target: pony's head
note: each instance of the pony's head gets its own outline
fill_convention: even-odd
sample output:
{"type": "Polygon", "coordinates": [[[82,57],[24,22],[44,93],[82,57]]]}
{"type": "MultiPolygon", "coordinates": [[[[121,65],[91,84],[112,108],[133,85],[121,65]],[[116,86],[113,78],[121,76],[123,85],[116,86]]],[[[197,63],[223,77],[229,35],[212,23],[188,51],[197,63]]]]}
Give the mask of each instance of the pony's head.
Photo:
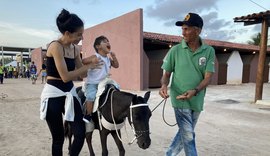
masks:
{"type": "Polygon", "coordinates": [[[132,101],[133,104],[132,105],[130,108],[130,118],[129,118],[131,125],[133,125],[134,130],[137,141],[138,146],[143,149],[147,149],[150,145],[151,144],[150,133],[149,124],[149,120],[152,114],[151,115],[151,111],[148,106],[147,102],[150,96],[150,91],[149,91],[145,93],[144,97],[139,96],[135,96],[132,101]]]}

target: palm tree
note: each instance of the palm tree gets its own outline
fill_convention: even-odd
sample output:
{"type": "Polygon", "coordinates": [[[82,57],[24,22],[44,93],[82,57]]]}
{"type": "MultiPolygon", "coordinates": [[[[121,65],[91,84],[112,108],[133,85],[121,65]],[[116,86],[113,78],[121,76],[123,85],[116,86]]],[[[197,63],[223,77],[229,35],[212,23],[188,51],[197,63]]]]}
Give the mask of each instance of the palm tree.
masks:
{"type": "Polygon", "coordinates": [[[257,33],[259,34],[255,34],[251,39],[251,41],[246,42],[251,45],[260,45],[261,35],[261,33],[257,33]]]}

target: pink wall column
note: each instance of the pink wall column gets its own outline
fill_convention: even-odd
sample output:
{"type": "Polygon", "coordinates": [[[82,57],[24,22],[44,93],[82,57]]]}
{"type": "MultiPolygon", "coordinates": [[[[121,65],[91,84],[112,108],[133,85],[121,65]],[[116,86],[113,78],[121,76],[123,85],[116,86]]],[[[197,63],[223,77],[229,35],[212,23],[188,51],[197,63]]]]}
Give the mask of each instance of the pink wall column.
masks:
{"type": "Polygon", "coordinates": [[[145,87],[143,81],[144,78],[143,73],[144,64],[148,61],[144,59],[145,55],[143,55],[143,22],[142,9],[138,9],[134,11],[113,19],[105,22],[101,24],[91,27],[85,30],[84,35],[84,39],[82,43],[82,54],[83,58],[90,55],[94,54],[94,50],[93,45],[95,38],[101,35],[105,36],[109,39],[111,46],[112,51],[115,52],[118,59],[120,65],[118,69],[111,68],[112,78],[117,81],[120,85],[121,89],[141,90],[145,87]]]}
{"type": "MultiPolygon", "coordinates": [[[[31,51],[31,62],[34,61],[36,66],[37,66],[37,70],[38,72],[41,68],[43,61],[43,54],[41,46],[40,48],[37,48],[31,51]]],[[[31,66],[31,63],[30,64],[31,66]]]]}

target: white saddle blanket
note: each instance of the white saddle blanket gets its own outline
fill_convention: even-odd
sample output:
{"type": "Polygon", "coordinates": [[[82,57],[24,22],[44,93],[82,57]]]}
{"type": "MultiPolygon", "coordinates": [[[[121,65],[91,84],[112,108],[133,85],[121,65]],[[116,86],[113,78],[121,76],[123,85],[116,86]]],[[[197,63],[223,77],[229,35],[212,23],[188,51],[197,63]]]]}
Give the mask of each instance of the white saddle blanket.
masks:
{"type": "Polygon", "coordinates": [[[120,89],[119,86],[119,84],[115,81],[112,79],[108,77],[104,79],[99,83],[98,88],[96,95],[96,99],[95,99],[93,108],[93,112],[96,112],[99,105],[99,99],[104,90],[106,85],[109,84],[114,84],[112,85],[116,86],[116,88],[120,89]]]}

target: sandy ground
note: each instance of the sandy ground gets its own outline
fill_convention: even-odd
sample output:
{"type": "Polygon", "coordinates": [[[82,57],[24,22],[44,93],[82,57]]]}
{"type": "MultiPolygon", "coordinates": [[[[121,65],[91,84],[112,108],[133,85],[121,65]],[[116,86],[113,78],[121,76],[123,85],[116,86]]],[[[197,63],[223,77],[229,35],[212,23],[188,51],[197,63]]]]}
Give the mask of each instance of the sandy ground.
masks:
{"type": "MultiPolygon", "coordinates": [[[[231,85],[209,86],[205,100],[205,110],[202,112],[196,128],[197,146],[199,155],[204,156],[270,156],[270,106],[252,104],[255,92],[255,84],[243,84],[241,85],[231,85]]],[[[51,148],[51,137],[46,122],[39,119],[39,98],[43,85],[39,79],[36,85],[32,85],[30,81],[26,79],[5,79],[4,84],[0,86],[0,156],[49,156],[51,148]]],[[[162,118],[162,106],[159,106],[153,113],[150,122],[152,145],[146,150],[139,149],[135,142],[132,146],[127,144],[132,138],[132,133],[129,125],[122,129],[122,133],[127,156],[163,156],[172,139],[176,132],[177,127],[171,127],[165,124],[162,118]]],[[[173,125],[175,123],[173,111],[168,101],[165,110],[165,120],[173,125]]],[[[151,108],[153,108],[162,100],[158,94],[157,89],[153,89],[151,95],[149,102],[151,108]]],[[[118,156],[118,151],[111,137],[108,138],[109,156],[118,156]]],[[[101,151],[99,139],[98,131],[95,131],[93,140],[96,155],[101,155],[101,151]]],[[[264,85],[264,90],[263,99],[270,100],[270,83],[264,85]]],[[[81,156],[88,155],[86,142],[81,152],[81,156]]],[[[146,91],[130,91],[130,92],[143,95],[146,91]]],[[[67,155],[67,140],[64,146],[64,155],[67,155]]],[[[77,86],[82,82],[75,82],[77,86]]]]}

